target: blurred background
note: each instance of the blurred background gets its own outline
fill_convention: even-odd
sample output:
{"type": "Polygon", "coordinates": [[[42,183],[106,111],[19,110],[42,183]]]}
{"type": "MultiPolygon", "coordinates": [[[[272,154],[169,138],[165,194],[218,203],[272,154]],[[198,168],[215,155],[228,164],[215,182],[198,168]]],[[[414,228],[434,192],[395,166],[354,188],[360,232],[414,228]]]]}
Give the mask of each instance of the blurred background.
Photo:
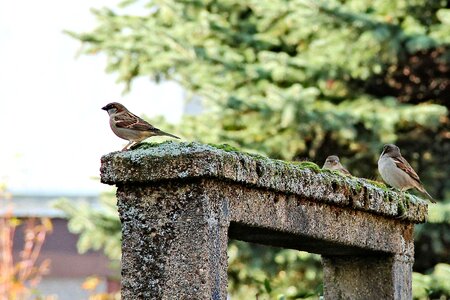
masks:
{"type": "MultiPolygon", "coordinates": [[[[59,299],[114,298],[119,283],[120,231],[113,190],[98,181],[99,158],[102,154],[121,149],[125,143],[110,132],[107,114],[99,108],[112,101],[119,101],[160,128],[189,140],[217,144],[226,143],[246,151],[286,160],[309,160],[321,165],[328,155],[336,154],[353,175],[379,181],[376,163],[384,143],[395,143],[420,176],[425,186],[439,203],[429,207],[429,222],[415,227],[416,252],[413,287],[414,299],[448,299],[450,294],[450,124],[448,111],[450,102],[450,0],[365,0],[317,1],[295,0],[212,0],[94,1],[74,3],[47,0],[0,3],[0,123],[4,142],[0,149],[1,217],[0,236],[3,274],[0,278],[0,293],[59,299]]],[[[229,247],[229,292],[231,299],[318,299],[323,291],[320,257],[308,253],[231,241],[229,247]]]]}

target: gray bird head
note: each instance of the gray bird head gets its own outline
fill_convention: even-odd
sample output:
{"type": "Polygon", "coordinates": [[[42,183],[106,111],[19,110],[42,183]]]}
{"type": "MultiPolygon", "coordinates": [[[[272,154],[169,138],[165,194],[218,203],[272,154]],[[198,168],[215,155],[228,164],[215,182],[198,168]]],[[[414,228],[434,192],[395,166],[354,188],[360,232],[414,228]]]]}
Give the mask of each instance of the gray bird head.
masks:
{"type": "Polygon", "coordinates": [[[107,111],[109,115],[119,112],[128,110],[123,105],[117,102],[113,102],[106,105],[107,106],[102,107],[102,109],[107,111]]]}
{"type": "Polygon", "coordinates": [[[339,157],[336,155],[330,155],[330,157],[329,155],[325,161],[332,163],[334,163],[334,164],[339,162],[339,157]]]}
{"type": "Polygon", "coordinates": [[[340,162],[338,156],[334,155],[330,155],[332,156],[328,156],[326,159],[323,167],[326,168],[330,168],[334,166],[337,166],[340,162]]]}
{"type": "Polygon", "coordinates": [[[385,146],[384,144],[383,150],[381,155],[386,155],[390,157],[394,157],[401,156],[400,149],[396,145],[392,144],[386,144],[385,146]]]}

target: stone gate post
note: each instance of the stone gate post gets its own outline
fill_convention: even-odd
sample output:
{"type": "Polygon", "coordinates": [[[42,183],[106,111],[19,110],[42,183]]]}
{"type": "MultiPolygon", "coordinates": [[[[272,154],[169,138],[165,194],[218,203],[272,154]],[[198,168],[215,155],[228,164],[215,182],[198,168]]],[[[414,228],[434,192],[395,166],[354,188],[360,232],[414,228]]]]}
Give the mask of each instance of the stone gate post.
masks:
{"type": "Polygon", "coordinates": [[[226,147],[221,148],[195,143],[179,143],[169,142],[158,145],[144,145],[133,151],[111,153],[102,157],[101,178],[103,183],[116,185],[119,212],[122,224],[122,299],[204,299],[225,300],[227,296],[227,243],[230,238],[268,245],[308,251],[322,255],[324,271],[324,299],[411,299],[411,276],[413,260],[413,224],[426,221],[427,203],[412,196],[405,197],[360,178],[345,177],[333,172],[323,171],[310,162],[291,163],[238,152],[226,147]]]}

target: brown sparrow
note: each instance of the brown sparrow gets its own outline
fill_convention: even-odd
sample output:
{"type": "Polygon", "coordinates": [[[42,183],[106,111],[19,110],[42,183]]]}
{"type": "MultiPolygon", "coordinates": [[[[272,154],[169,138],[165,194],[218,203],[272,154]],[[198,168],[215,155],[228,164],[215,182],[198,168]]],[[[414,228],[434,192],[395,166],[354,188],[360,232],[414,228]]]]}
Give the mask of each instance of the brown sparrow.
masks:
{"type": "Polygon", "coordinates": [[[340,162],[339,157],[335,155],[332,155],[327,157],[324,164],[322,168],[325,169],[334,170],[340,172],[345,175],[351,175],[349,171],[344,167],[342,165],[340,162]]]}
{"type": "Polygon", "coordinates": [[[168,136],[179,139],[177,136],[164,132],[159,129],[154,127],[146,121],[130,112],[121,104],[116,102],[112,102],[101,108],[107,111],[110,117],[109,123],[112,130],[118,137],[130,141],[122,150],[123,152],[132,146],[152,136],[168,136]]]}
{"type": "Polygon", "coordinates": [[[407,161],[401,154],[398,146],[392,144],[384,145],[383,150],[378,161],[378,169],[384,181],[389,185],[402,191],[402,192],[412,188],[415,188],[428,197],[432,203],[437,203],[425,189],[422,184],[419,177],[407,161]]]}

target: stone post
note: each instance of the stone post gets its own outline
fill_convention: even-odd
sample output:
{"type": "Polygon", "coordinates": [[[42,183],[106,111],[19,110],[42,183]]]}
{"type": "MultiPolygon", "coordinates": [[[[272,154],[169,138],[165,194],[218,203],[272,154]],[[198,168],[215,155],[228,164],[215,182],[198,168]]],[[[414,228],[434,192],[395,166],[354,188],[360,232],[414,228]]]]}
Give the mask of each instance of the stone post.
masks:
{"type": "Polygon", "coordinates": [[[227,276],[227,233],[229,222],[226,213],[214,203],[208,200],[201,182],[181,183],[167,182],[142,186],[119,186],[117,191],[119,212],[122,226],[122,299],[225,299],[227,276]]]}
{"type": "Polygon", "coordinates": [[[101,182],[116,185],[119,211],[122,224],[122,299],[226,299],[227,272],[227,242],[229,238],[322,254],[324,270],[324,299],[411,299],[411,275],[413,260],[413,225],[426,220],[427,204],[416,197],[401,198],[398,194],[359,178],[347,177],[328,171],[322,171],[312,163],[290,163],[237,152],[227,147],[223,149],[195,143],[178,143],[170,142],[157,145],[143,145],[132,151],[111,153],[102,157],[101,182]]]}
{"type": "Polygon", "coordinates": [[[411,276],[413,261],[410,257],[397,257],[394,255],[374,255],[372,256],[326,256],[322,257],[322,261],[324,269],[324,298],[327,299],[395,299],[412,299],[411,288],[411,276]]]}

